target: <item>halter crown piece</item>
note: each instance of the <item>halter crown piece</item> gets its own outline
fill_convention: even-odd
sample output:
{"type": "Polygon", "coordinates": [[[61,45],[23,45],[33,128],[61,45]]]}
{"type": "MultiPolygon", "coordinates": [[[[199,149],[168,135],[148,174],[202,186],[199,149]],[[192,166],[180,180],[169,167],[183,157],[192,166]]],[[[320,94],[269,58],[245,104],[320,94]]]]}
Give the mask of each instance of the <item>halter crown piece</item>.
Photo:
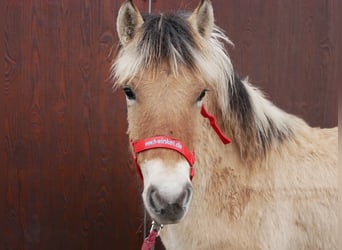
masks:
{"type": "MultiPolygon", "coordinates": [[[[194,174],[194,170],[193,165],[195,162],[195,153],[188,150],[184,143],[174,138],[167,136],[154,136],[147,138],[132,142],[133,150],[133,158],[137,172],[141,180],[143,181],[142,173],[139,165],[137,161],[137,154],[144,151],[152,149],[161,148],[173,150],[180,154],[186,159],[190,166],[190,171],[189,176],[192,181],[194,174]]],[[[215,117],[207,112],[203,104],[201,110],[201,115],[204,117],[209,119],[210,124],[221,140],[225,144],[232,142],[229,138],[225,136],[218,126],[215,117]]]]}

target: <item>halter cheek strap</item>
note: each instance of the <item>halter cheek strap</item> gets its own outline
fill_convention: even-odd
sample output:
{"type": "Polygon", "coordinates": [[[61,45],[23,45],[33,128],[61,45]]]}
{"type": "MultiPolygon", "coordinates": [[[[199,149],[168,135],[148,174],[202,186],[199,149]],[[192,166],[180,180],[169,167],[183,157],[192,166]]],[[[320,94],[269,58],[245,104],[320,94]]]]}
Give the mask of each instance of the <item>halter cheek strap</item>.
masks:
{"type": "Polygon", "coordinates": [[[147,138],[137,141],[133,142],[132,143],[134,153],[133,157],[136,168],[140,178],[143,180],[143,178],[140,167],[137,161],[137,154],[143,151],[144,151],[157,148],[164,148],[176,151],[182,155],[188,162],[190,166],[190,177],[191,181],[194,175],[194,170],[193,165],[195,161],[195,154],[190,152],[182,142],[173,138],[166,136],[157,136],[153,137],[147,138]]]}

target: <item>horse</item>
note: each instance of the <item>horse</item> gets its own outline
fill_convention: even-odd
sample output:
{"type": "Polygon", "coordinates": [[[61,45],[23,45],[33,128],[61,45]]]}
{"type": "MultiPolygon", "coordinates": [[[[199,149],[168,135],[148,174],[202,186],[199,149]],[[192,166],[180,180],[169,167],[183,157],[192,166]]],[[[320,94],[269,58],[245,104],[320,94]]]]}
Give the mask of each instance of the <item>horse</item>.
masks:
{"type": "Polygon", "coordinates": [[[192,12],[179,12],[168,14],[141,14],[132,0],[126,0],[119,9],[116,24],[119,41],[118,52],[112,64],[110,73],[113,79],[115,89],[123,89],[127,102],[128,138],[132,142],[130,146],[138,172],[143,181],[142,199],[147,212],[156,223],[165,225],[160,232],[161,240],[166,249],[245,249],[337,249],[337,207],[338,203],[337,164],[338,128],[312,128],[302,119],[283,111],[266,98],[263,93],[246,79],[240,79],[233,67],[226,46],[232,43],[222,30],[215,24],[213,7],[210,0],[202,0],[192,12]],[[204,120],[203,115],[210,118],[204,120]]]}

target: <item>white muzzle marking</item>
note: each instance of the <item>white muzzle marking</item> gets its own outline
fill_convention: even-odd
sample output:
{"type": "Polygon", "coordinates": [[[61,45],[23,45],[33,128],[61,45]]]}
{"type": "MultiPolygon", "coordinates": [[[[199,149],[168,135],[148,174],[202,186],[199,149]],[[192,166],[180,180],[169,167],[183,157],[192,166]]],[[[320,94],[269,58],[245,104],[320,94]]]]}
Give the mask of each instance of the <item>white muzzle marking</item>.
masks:
{"type": "Polygon", "coordinates": [[[192,188],[189,173],[190,165],[185,159],[178,162],[173,166],[165,166],[164,162],[160,159],[154,159],[141,163],[141,169],[144,179],[144,190],[142,195],[145,206],[151,217],[160,223],[165,224],[176,223],[184,217],[188,209],[192,194],[192,188]]]}

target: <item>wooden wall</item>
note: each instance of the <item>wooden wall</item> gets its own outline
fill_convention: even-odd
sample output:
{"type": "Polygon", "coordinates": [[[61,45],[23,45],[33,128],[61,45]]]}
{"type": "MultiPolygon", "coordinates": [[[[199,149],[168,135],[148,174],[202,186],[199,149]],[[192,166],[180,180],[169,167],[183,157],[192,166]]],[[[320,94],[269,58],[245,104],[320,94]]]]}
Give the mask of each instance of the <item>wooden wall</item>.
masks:
{"type": "MultiPolygon", "coordinates": [[[[138,249],[142,241],[143,209],[140,196],[141,186],[131,162],[126,133],[126,108],[122,93],[112,91],[108,73],[111,61],[115,55],[117,37],[114,30],[116,14],[122,1],[110,0],[1,0],[1,51],[3,59],[0,84],[0,249],[138,249]]],[[[341,76],[341,56],[340,23],[341,3],[337,0],[268,0],[242,1],[213,0],[217,23],[224,28],[236,46],[229,49],[235,67],[242,77],[249,75],[251,80],[265,91],[271,99],[281,107],[306,119],[311,125],[329,127],[337,125],[337,90],[341,76]]],[[[191,8],[197,6],[197,1],[170,1],[152,0],[152,11],[191,8]]],[[[148,0],[136,0],[137,5],[144,11],[148,10],[148,0]]]]}

